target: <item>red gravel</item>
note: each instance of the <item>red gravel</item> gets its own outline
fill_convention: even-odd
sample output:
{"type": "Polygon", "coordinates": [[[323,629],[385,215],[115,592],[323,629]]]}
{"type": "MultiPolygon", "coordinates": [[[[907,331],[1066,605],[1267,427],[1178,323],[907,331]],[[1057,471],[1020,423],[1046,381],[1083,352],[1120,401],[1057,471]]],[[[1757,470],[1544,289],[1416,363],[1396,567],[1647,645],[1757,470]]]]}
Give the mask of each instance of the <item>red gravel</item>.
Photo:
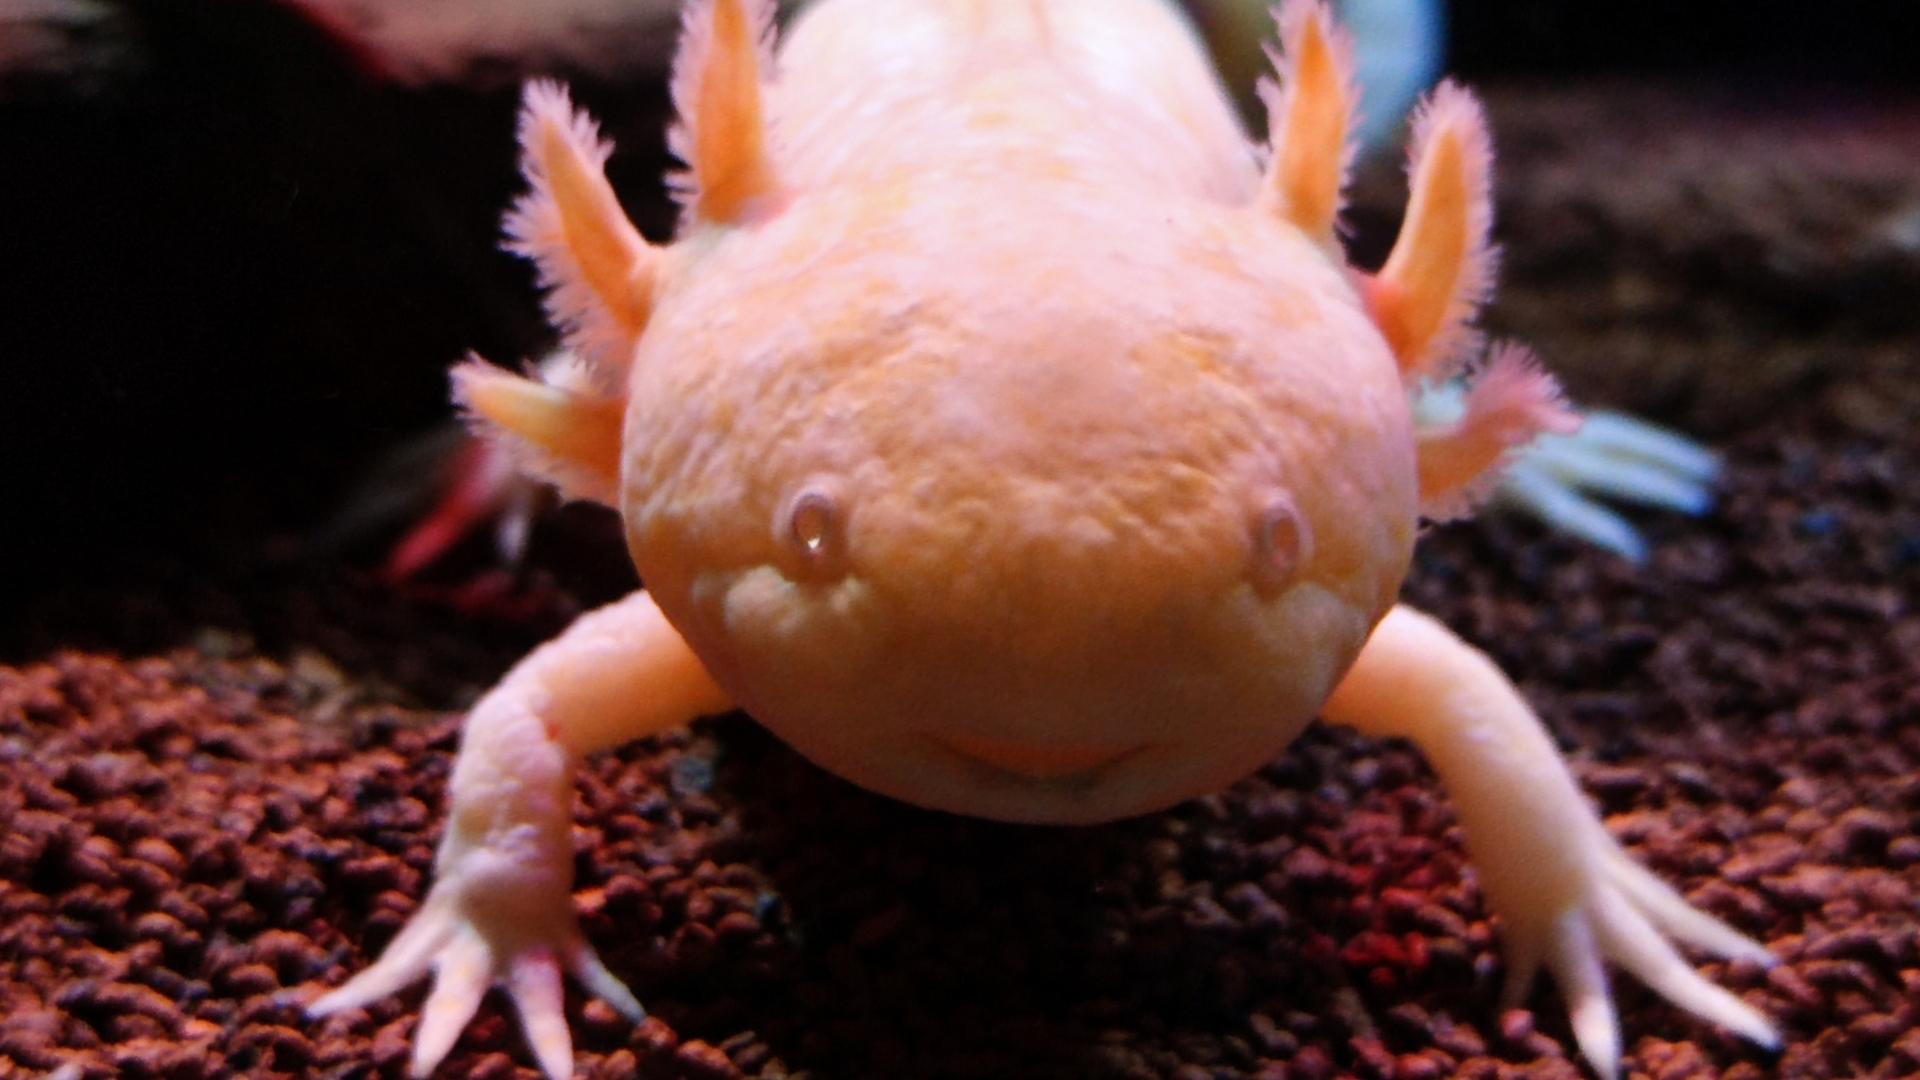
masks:
{"type": "MultiPolygon", "coordinates": [[[[1463,862],[1446,798],[1410,748],[1321,731],[1233,790],[1150,817],[1092,829],[1017,828],[919,811],[861,792],[811,767],[747,721],[734,717],[596,759],[583,771],[576,841],[586,932],[655,1014],[636,1029],[596,1003],[571,1002],[584,1075],[611,1077],[1312,1077],[1577,1076],[1552,992],[1527,1011],[1497,1012],[1498,938],[1463,862]]],[[[1894,1076],[1920,1070],[1920,973],[1915,908],[1920,878],[1920,615],[1911,608],[1920,566],[1920,445],[1848,443],[1799,425],[1740,446],[1722,511],[1698,524],[1663,523],[1654,564],[1642,572],[1504,521],[1430,537],[1408,594],[1490,649],[1541,706],[1616,834],[1702,906],[1772,943],[1782,966],[1707,965],[1710,974],[1780,1020],[1790,1043],[1778,1060],[1693,1022],[1630,982],[1619,987],[1634,1076],[1894,1076]]],[[[457,718],[389,704],[394,692],[345,675],[310,651],[284,662],[183,649],[138,661],[67,652],[0,673],[0,1003],[0,1076],[75,1067],[84,1076],[401,1076],[420,995],[316,1024],[298,1003],[367,963],[424,896],[457,718]]],[[[498,998],[486,1005],[442,1075],[533,1076],[510,1015],[498,998]]]]}

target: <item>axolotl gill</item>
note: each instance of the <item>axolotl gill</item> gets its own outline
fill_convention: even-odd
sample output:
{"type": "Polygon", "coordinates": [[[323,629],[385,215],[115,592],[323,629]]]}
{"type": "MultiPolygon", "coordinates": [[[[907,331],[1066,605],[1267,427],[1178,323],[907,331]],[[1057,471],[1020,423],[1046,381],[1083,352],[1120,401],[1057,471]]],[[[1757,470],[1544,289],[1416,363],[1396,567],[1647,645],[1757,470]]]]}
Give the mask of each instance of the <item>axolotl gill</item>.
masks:
{"type": "Polygon", "coordinates": [[[1485,346],[1470,326],[1492,283],[1490,141],[1476,100],[1447,82],[1426,101],[1412,129],[1410,206],[1397,243],[1377,275],[1348,266],[1337,235],[1356,96],[1349,43],[1320,0],[1284,0],[1267,148],[1247,139],[1191,29],[1171,0],[819,0],[796,15],[776,52],[769,0],[690,0],[673,85],[682,223],[671,245],[652,245],[628,222],[603,174],[611,149],[554,83],[527,87],[520,132],[529,190],[506,220],[513,249],[535,260],[579,377],[548,383],[471,361],[454,371],[455,395],[476,422],[570,494],[617,507],[645,590],[587,615],[515,667],[468,715],[432,892],[377,963],[309,1007],[316,1016],[362,1006],[433,974],[413,1057],[417,1075],[441,1061],[491,985],[504,983],[546,1073],[572,1073],[562,974],[637,1019],[641,1006],[584,941],[572,908],[571,771],[579,756],[740,707],[819,765],[871,790],[927,807],[1017,822],[1086,823],[1145,813],[1221,788],[1275,758],[1315,717],[1417,742],[1451,793],[1486,901],[1503,922],[1511,999],[1545,966],[1566,994],[1579,1047],[1602,1077],[1617,1071],[1620,1035],[1602,965],[1611,960],[1683,1007],[1766,1045],[1777,1039],[1766,1019],[1682,961],[1669,940],[1766,963],[1769,954],[1632,863],[1588,808],[1536,717],[1496,666],[1433,620],[1395,603],[1423,519],[1463,512],[1512,447],[1572,422],[1552,382],[1517,345],[1485,346]],[[1473,383],[1457,420],[1421,428],[1409,414],[1409,390],[1473,360],[1473,383]]]}

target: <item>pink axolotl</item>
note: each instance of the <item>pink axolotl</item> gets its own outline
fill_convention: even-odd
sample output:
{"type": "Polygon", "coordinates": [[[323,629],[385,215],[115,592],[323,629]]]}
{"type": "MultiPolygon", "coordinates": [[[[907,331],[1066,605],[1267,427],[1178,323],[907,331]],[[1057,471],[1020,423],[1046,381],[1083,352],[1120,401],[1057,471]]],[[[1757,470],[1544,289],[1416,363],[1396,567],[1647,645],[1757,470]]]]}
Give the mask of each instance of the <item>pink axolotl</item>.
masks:
{"type": "Polygon", "coordinates": [[[768,0],[692,0],[675,78],[684,223],[670,247],[648,244],[625,218],[601,170],[610,150],[552,84],[529,87],[521,129],[530,190],[508,221],[515,246],[541,266],[553,315],[591,376],[557,386],[472,362],[455,372],[459,400],[528,465],[574,494],[618,507],[646,590],[585,616],[510,672],[469,715],[432,894],[379,962],[311,1006],[323,1015],[377,1000],[432,972],[413,1065],[425,1074],[441,1060],[491,984],[504,982],[547,1074],[571,1073],[562,973],[637,1018],[641,1007],[583,940],[572,908],[571,771],[580,755],[740,707],[817,763],[869,789],[925,806],[1017,822],[1085,823],[1148,812],[1224,786],[1272,759],[1315,717],[1417,742],[1451,791],[1489,906],[1503,918],[1513,997],[1545,966],[1566,993],[1579,1046],[1602,1077],[1616,1072],[1620,1037],[1602,966],[1610,959],[1685,1008],[1764,1044],[1777,1038],[1758,1013],[1687,966],[1668,939],[1766,963],[1764,948],[1701,912],[1628,859],[1590,811],[1533,713],[1492,663],[1431,619],[1394,603],[1423,517],[1458,511],[1515,445],[1568,422],[1553,383],[1516,347],[1492,350],[1455,421],[1419,428],[1408,410],[1409,387],[1449,372],[1475,345],[1468,326],[1491,283],[1489,140],[1476,101],[1451,83],[1434,92],[1414,128],[1411,209],[1390,260],[1372,277],[1348,267],[1336,237],[1353,103],[1348,45],[1318,0],[1283,3],[1280,84],[1270,96],[1271,155],[1246,140],[1189,28],[1167,0],[822,0],[799,14],[774,58],[768,0]]]}

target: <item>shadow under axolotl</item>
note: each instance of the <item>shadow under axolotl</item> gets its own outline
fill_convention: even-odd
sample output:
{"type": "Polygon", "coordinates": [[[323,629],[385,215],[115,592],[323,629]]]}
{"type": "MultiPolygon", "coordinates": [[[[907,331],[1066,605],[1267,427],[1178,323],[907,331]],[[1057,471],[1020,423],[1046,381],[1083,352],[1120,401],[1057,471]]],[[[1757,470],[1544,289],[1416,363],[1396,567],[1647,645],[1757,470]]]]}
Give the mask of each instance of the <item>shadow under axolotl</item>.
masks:
{"type": "MultiPolygon", "coordinates": [[[[1159,1067],[1154,1043],[1197,1047],[1195,1059],[1243,1070],[1311,1041],[1330,1067],[1360,1069],[1430,1045],[1436,1031],[1496,1027],[1497,939],[1468,880],[1446,801],[1413,749],[1318,729],[1262,771],[1225,792],[1144,817],[1088,828],[1010,825],[927,811],[865,792],[811,765],[742,715],[700,723],[663,777],[665,790],[635,788],[634,752],[590,763],[582,798],[597,841],[581,865],[587,931],[607,962],[679,1039],[746,1040],[787,1064],[823,1076],[1124,1076],[1159,1067]]],[[[661,1031],[628,1031],[601,1006],[584,1006],[575,1025],[584,1054],[648,1045],[661,1031]]],[[[1539,1054],[1544,1035],[1514,1052],[1539,1054]]],[[[1549,1034],[1570,1047],[1562,1020],[1549,1034]]]]}

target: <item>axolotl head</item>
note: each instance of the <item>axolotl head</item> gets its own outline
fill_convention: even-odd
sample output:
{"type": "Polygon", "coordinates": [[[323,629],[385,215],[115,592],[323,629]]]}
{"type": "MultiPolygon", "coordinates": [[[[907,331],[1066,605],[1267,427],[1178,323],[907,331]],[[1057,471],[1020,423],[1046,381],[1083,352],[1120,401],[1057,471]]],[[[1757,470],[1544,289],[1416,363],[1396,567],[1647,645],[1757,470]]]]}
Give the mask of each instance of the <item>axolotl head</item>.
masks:
{"type": "Polygon", "coordinates": [[[634,361],[625,428],[621,507],[642,579],[720,684],[750,713],[819,764],[866,787],[916,803],[1000,819],[1103,820],[1215,790],[1274,756],[1307,722],[1396,594],[1415,533],[1414,441],[1396,364],[1342,273],[1294,231],[1203,206],[1116,231],[1112,205],[1065,209],[1008,200],[958,221],[937,205],[798,204],[756,228],[720,238],[660,300],[634,361]]]}
{"type": "Polygon", "coordinates": [[[739,0],[715,0],[677,75],[687,223],[671,248],[649,246],[623,217],[599,167],[608,150],[553,86],[531,87],[522,129],[532,190],[508,222],[519,249],[541,263],[553,312],[599,380],[577,392],[470,365],[459,380],[469,408],[534,447],[549,476],[621,509],[635,563],[658,605],[730,697],[813,761],[868,788],[922,805],[1011,820],[1090,822],[1148,810],[1220,787],[1268,760],[1306,725],[1396,597],[1423,509],[1450,497],[1551,416],[1551,382],[1507,363],[1449,433],[1414,433],[1406,387],[1454,347],[1487,281],[1487,147],[1478,109],[1464,93],[1442,88],[1416,134],[1413,205],[1395,253],[1377,278],[1345,267],[1334,237],[1349,89],[1318,4],[1294,4],[1289,95],[1276,103],[1273,164],[1245,198],[1177,197],[1118,175],[1092,181],[1076,160],[1037,154],[1031,174],[1004,185],[960,157],[931,172],[877,172],[859,183],[787,183],[759,126],[758,35],[739,0]]]}

